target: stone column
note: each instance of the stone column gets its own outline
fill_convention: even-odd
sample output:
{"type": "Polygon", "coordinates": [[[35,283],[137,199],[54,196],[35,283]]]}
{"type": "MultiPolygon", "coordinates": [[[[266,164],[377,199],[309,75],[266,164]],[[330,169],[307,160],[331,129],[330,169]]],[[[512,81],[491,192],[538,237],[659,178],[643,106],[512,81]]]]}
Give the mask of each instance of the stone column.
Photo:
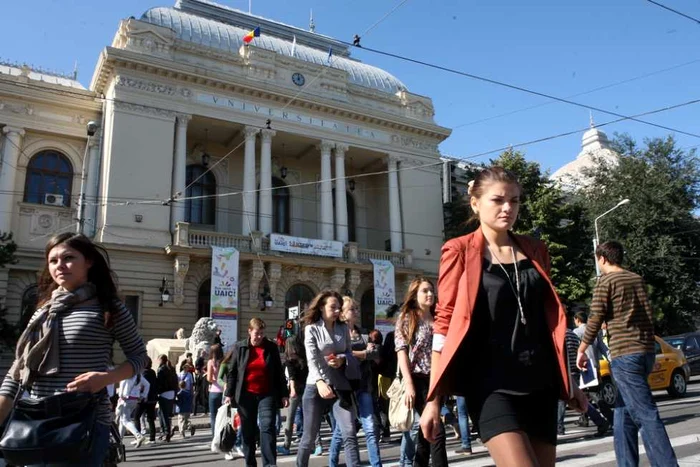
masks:
{"type": "Polygon", "coordinates": [[[277,133],[273,130],[261,129],[262,137],[260,171],[260,186],[259,197],[260,201],[259,214],[259,227],[261,232],[266,236],[272,233],[272,183],[271,143],[272,138],[277,133]]]}
{"type": "Polygon", "coordinates": [[[333,202],[332,196],[331,151],[335,143],[328,141],[322,141],[319,147],[321,154],[321,180],[320,186],[321,210],[319,222],[321,227],[321,238],[324,240],[333,240],[334,229],[333,202]]]}
{"type": "Polygon", "coordinates": [[[335,149],[335,203],[336,225],[336,239],[344,244],[348,243],[349,235],[346,188],[345,171],[345,153],[348,149],[348,145],[336,144],[335,149]]]}
{"type": "Polygon", "coordinates": [[[392,252],[399,252],[403,249],[402,238],[402,231],[401,212],[399,192],[398,175],[397,171],[399,158],[393,155],[389,155],[388,166],[389,209],[390,225],[390,240],[392,252]]]}
{"type": "Polygon", "coordinates": [[[244,166],[243,189],[243,205],[242,234],[247,235],[256,230],[257,212],[256,179],[256,159],[255,154],[256,136],[259,130],[258,128],[246,126],[245,131],[244,166]]]}
{"type": "Polygon", "coordinates": [[[5,192],[0,192],[0,232],[11,232],[12,226],[12,220],[14,192],[16,174],[21,145],[21,139],[25,132],[22,128],[6,126],[2,129],[6,139],[2,155],[2,165],[0,171],[0,186],[5,192]]]}
{"type": "Polygon", "coordinates": [[[86,206],[83,211],[84,213],[84,232],[91,237],[95,235],[97,224],[97,197],[99,185],[100,169],[100,151],[102,131],[98,130],[93,136],[89,138],[89,151],[88,156],[87,179],[84,193],[86,206]]]}
{"type": "Polygon", "coordinates": [[[187,140],[186,136],[188,124],[191,119],[191,115],[181,114],[176,114],[175,149],[173,163],[173,176],[171,196],[177,201],[171,202],[171,231],[175,232],[178,222],[185,222],[185,202],[178,199],[186,197],[186,178],[187,156],[187,140]]]}

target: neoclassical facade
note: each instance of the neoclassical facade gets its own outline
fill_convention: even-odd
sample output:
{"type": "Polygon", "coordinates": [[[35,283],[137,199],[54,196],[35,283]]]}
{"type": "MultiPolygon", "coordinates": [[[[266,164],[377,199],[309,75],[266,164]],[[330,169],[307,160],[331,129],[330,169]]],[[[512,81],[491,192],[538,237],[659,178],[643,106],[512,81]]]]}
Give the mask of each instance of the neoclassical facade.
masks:
{"type": "Polygon", "coordinates": [[[331,38],[248,14],[203,0],[178,0],[173,8],[156,8],[121,22],[113,41],[100,55],[88,90],[72,79],[45,74],[23,67],[0,65],[0,120],[2,163],[0,175],[0,231],[12,231],[19,248],[19,263],[0,270],[0,292],[14,320],[21,321],[33,306],[36,278],[47,239],[57,232],[80,229],[107,248],[127,302],[145,338],[168,337],[180,326],[190,330],[198,317],[209,315],[211,246],[236,247],[240,252],[239,294],[240,321],[261,315],[273,333],[286,317],[287,307],[306,302],[320,290],[331,286],[362,301],[364,326],[373,326],[372,259],[388,259],[395,265],[397,300],[416,274],[437,275],[443,227],[439,145],[451,132],[435,123],[432,100],[412,93],[391,74],[351,58],[349,47],[331,38]],[[272,251],[270,234],[342,242],[342,258],[272,251]],[[263,33],[249,45],[243,45],[243,36],[258,25],[263,33]],[[172,298],[161,304],[163,278],[172,298]],[[267,307],[261,293],[273,302],[267,307]]]}

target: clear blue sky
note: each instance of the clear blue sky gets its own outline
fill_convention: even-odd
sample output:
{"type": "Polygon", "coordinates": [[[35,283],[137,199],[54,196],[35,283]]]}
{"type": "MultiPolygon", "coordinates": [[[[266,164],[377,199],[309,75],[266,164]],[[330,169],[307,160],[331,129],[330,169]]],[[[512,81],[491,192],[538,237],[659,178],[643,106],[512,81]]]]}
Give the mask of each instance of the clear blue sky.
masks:
{"type": "MultiPolygon", "coordinates": [[[[365,46],[400,54],[564,97],[690,62],[694,63],[619,86],[573,98],[579,102],[629,115],[700,98],[700,53],[697,46],[700,36],[700,25],[659,8],[644,0],[566,0],[410,0],[362,39],[365,46]]],[[[453,135],[441,146],[442,153],[463,157],[588,126],[589,112],[560,102],[492,119],[504,113],[544,103],[546,99],[376,55],[356,49],[352,56],[392,72],[413,92],[433,98],[438,124],[454,129],[453,135]]],[[[67,72],[72,70],[75,59],[79,64],[79,81],[88,86],[99,52],[112,41],[120,19],[139,15],[152,6],[174,6],[174,0],[122,0],[115,2],[76,0],[27,0],[3,2],[0,35],[0,57],[67,72]]],[[[303,28],[308,26],[309,9],[313,9],[318,32],[347,40],[363,32],[398,4],[399,0],[253,0],[253,13],[303,28]]],[[[555,169],[574,158],[580,150],[581,133],[524,148],[528,158],[540,162],[545,169],[555,169]]],[[[700,135],[700,104],[648,117],[650,121],[700,135]]],[[[623,122],[603,128],[611,137],[614,132],[627,132],[637,139],[667,135],[667,131],[632,122],[623,122]]],[[[668,5],[700,19],[700,3],[695,0],[661,0],[668,5]]],[[[700,145],[699,138],[677,135],[681,148],[700,145]]],[[[246,11],[248,0],[218,0],[223,4],[246,11]]],[[[615,118],[599,113],[593,113],[598,124],[615,118]]]]}

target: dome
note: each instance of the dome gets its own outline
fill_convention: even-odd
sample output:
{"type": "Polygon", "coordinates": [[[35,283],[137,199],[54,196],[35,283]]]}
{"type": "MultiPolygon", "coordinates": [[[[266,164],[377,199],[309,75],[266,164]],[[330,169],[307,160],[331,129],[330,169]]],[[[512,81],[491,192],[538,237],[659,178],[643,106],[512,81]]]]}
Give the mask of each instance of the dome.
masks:
{"type": "MultiPolygon", "coordinates": [[[[178,39],[231,53],[236,55],[243,44],[243,38],[250,30],[168,7],[158,7],[147,10],[142,16],[140,20],[171,29],[175,32],[178,39]]],[[[392,94],[407,89],[405,85],[391,74],[379,68],[335,54],[329,66],[348,72],[349,82],[365,87],[392,94]]],[[[263,26],[260,37],[255,38],[255,46],[289,56],[292,49],[292,42],[266,33],[263,26]]],[[[323,66],[328,66],[328,50],[321,50],[297,43],[295,50],[295,58],[323,66]]]]}

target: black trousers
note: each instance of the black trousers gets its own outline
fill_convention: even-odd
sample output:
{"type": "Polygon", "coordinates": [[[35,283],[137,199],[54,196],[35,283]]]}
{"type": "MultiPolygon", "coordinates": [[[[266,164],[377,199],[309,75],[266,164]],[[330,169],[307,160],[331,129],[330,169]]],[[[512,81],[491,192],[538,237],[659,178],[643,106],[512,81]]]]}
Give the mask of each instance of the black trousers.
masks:
{"type": "MultiPolygon", "coordinates": [[[[446,443],[444,427],[440,421],[440,431],[434,443],[429,443],[424,437],[421,429],[419,428],[416,440],[416,448],[415,457],[412,464],[416,467],[428,467],[430,464],[430,458],[432,455],[432,467],[447,467],[448,463],[446,448],[446,443]]],[[[416,394],[415,403],[415,409],[420,416],[424,410],[429,389],[429,376],[413,374],[412,377],[416,394]]]]}
{"type": "Polygon", "coordinates": [[[135,424],[139,432],[141,431],[141,417],[145,412],[149,428],[149,437],[150,441],[155,442],[155,434],[156,430],[155,426],[156,410],[155,411],[156,402],[140,402],[138,405],[136,410],[133,415],[135,424]]]}

